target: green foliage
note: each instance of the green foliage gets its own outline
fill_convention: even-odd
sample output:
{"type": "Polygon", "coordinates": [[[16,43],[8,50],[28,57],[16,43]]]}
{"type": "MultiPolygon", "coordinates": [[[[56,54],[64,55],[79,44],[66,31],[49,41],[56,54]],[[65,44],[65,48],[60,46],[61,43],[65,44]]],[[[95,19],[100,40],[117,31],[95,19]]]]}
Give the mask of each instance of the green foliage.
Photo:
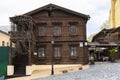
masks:
{"type": "Polygon", "coordinates": [[[116,51],[117,49],[118,48],[114,47],[110,49],[109,52],[111,54],[109,54],[111,62],[115,62],[116,51]]]}
{"type": "Polygon", "coordinates": [[[100,29],[102,30],[103,29],[109,29],[110,27],[110,25],[109,20],[107,20],[102,24],[100,29]]]}
{"type": "Polygon", "coordinates": [[[91,34],[87,39],[88,42],[91,42],[93,38],[96,34],[91,34]]]}

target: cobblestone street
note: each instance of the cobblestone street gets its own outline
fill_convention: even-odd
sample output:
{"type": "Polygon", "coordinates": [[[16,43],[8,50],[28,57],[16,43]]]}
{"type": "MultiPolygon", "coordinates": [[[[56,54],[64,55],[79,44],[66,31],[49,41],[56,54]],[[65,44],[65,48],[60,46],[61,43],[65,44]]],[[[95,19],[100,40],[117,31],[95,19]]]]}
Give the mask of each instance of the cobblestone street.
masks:
{"type": "Polygon", "coordinates": [[[84,70],[75,72],[67,73],[64,74],[51,76],[44,78],[32,79],[35,80],[120,80],[120,62],[117,61],[116,63],[104,62],[99,62],[94,65],[91,65],[89,69],[84,70]]]}

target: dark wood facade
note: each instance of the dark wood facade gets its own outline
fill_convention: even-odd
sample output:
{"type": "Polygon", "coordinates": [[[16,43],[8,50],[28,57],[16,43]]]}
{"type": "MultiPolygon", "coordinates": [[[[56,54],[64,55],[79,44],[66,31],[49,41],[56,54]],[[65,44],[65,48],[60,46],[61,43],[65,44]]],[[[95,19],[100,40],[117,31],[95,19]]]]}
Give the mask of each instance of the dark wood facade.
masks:
{"type": "Polygon", "coordinates": [[[120,59],[120,27],[117,28],[105,29],[102,30],[94,36],[92,41],[93,42],[89,43],[89,47],[93,47],[97,49],[98,47],[100,51],[98,52],[94,51],[95,54],[99,54],[99,55],[103,56],[107,55],[109,58],[109,50],[114,47],[117,47],[118,50],[116,52],[116,59],[120,59]],[[101,55],[99,52],[101,52],[102,51],[101,55]],[[101,47],[101,51],[100,49],[101,47]],[[104,47],[104,51],[103,49],[104,47]]]}
{"type": "MultiPolygon", "coordinates": [[[[27,13],[22,15],[23,16],[29,16],[31,17],[33,21],[30,23],[26,25],[26,24],[23,26],[32,25],[33,25],[30,29],[28,28],[22,29],[24,30],[28,29],[30,30],[31,34],[29,34],[34,36],[29,36],[29,40],[27,37],[28,35],[27,31],[22,31],[25,32],[23,35],[19,32],[17,37],[18,37],[22,36],[21,40],[23,40],[22,43],[27,45],[26,53],[28,61],[28,64],[51,64],[52,53],[54,53],[54,63],[59,64],[77,64],[79,63],[84,64],[88,63],[88,57],[87,46],[85,45],[86,39],[86,26],[87,22],[90,17],[87,15],[86,15],[72,11],[62,7],[53,4],[49,4],[40,8],[27,13]],[[80,46],[80,42],[82,42],[83,46],[81,48],[80,46]],[[54,40],[54,44],[50,43],[54,40]],[[23,36],[24,35],[26,36],[23,36]],[[25,39],[26,38],[28,39],[25,39]],[[27,51],[28,50],[30,51],[27,51]]],[[[18,31],[15,32],[11,31],[11,42],[16,43],[17,46],[18,44],[17,43],[18,39],[15,39],[15,34],[16,36],[18,31]]],[[[13,21],[12,21],[13,23],[18,24],[17,22],[13,21]]],[[[23,45],[18,45],[20,46],[22,46],[23,45]]],[[[23,46],[24,48],[26,47],[24,46],[23,46]]],[[[22,25],[21,28],[23,27],[22,25]]],[[[23,50],[22,48],[21,50],[23,50]]],[[[21,53],[23,53],[22,51],[21,53]]]]}

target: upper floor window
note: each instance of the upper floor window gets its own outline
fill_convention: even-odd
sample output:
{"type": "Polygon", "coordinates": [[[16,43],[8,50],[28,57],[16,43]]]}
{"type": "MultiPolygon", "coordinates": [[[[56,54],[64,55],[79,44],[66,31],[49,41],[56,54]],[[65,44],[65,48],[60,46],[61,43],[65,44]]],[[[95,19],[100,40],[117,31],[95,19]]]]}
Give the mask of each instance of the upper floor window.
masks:
{"type": "Polygon", "coordinates": [[[54,35],[56,36],[60,36],[61,34],[61,26],[59,25],[55,25],[54,28],[54,35]]]}
{"type": "Polygon", "coordinates": [[[13,23],[11,23],[11,31],[15,31],[16,33],[17,29],[17,25],[13,23]]]}
{"type": "Polygon", "coordinates": [[[38,51],[38,57],[40,58],[44,58],[45,56],[45,48],[39,48],[38,51]]]}
{"type": "Polygon", "coordinates": [[[77,47],[75,46],[71,46],[71,57],[77,57],[77,47]]]}
{"type": "Polygon", "coordinates": [[[9,46],[9,42],[7,42],[7,46],[9,46]]]}
{"type": "Polygon", "coordinates": [[[77,35],[77,25],[75,24],[70,24],[70,34],[73,35],[77,35]]]}
{"type": "Polygon", "coordinates": [[[54,47],[54,57],[56,58],[60,58],[61,57],[60,48],[61,47],[54,47]]]}
{"type": "Polygon", "coordinates": [[[5,46],[5,42],[3,40],[2,42],[2,46],[5,46]]]}
{"type": "Polygon", "coordinates": [[[45,26],[40,26],[39,29],[39,36],[45,36],[45,26]]]}

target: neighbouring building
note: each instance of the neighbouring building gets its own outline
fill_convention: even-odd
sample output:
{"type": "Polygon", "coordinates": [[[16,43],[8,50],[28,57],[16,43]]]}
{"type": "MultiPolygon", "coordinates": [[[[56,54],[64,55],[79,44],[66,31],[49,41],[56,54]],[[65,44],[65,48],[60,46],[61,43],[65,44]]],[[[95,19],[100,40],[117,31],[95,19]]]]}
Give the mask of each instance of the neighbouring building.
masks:
{"type": "Polygon", "coordinates": [[[92,42],[90,44],[89,42],[89,47],[91,48],[88,48],[93,50],[90,52],[90,55],[93,55],[98,59],[102,60],[103,55],[104,57],[109,56],[109,54],[108,50],[112,47],[118,47],[118,49],[116,57],[118,60],[120,57],[120,50],[119,45],[120,47],[120,41],[119,43],[120,39],[120,21],[119,23],[120,19],[120,14],[119,16],[120,11],[120,7],[119,3],[120,5],[120,0],[111,0],[111,4],[110,15],[110,29],[104,29],[97,33],[93,38],[92,42]]]}
{"type": "Polygon", "coordinates": [[[111,0],[111,4],[110,17],[110,28],[115,28],[120,26],[120,21],[119,23],[120,19],[120,14],[119,16],[120,10],[120,0],[111,0]]]}
{"type": "Polygon", "coordinates": [[[118,28],[104,29],[102,30],[94,36],[92,42],[90,43],[89,44],[91,50],[92,48],[91,52],[89,52],[92,57],[93,55],[96,59],[97,60],[103,60],[104,57],[109,57],[109,50],[113,47],[117,47],[118,49],[116,52],[116,59],[120,59],[120,46],[119,48],[120,44],[120,27],[116,27],[118,28]]]}
{"type": "Polygon", "coordinates": [[[0,31],[0,46],[10,46],[10,38],[9,34],[1,30],[0,31]]]}
{"type": "Polygon", "coordinates": [[[15,46],[15,50],[11,48],[11,53],[9,57],[10,61],[8,68],[8,71],[9,75],[18,74],[22,72],[23,73],[27,75],[29,75],[36,69],[35,66],[35,65],[46,64],[51,64],[53,60],[54,62],[54,64],[87,64],[88,62],[88,50],[86,42],[87,42],[86,37],[86,26],[87,22],[90,18],[89,15],[87,15],[70,10],[53,4],[49,4],[45,6],[44,6],[32,11],[22,15],[13,17],[10,18],[11,24],[11,33],[10,31],[11,37],[11,47],[14,42],[15,46]]]}

